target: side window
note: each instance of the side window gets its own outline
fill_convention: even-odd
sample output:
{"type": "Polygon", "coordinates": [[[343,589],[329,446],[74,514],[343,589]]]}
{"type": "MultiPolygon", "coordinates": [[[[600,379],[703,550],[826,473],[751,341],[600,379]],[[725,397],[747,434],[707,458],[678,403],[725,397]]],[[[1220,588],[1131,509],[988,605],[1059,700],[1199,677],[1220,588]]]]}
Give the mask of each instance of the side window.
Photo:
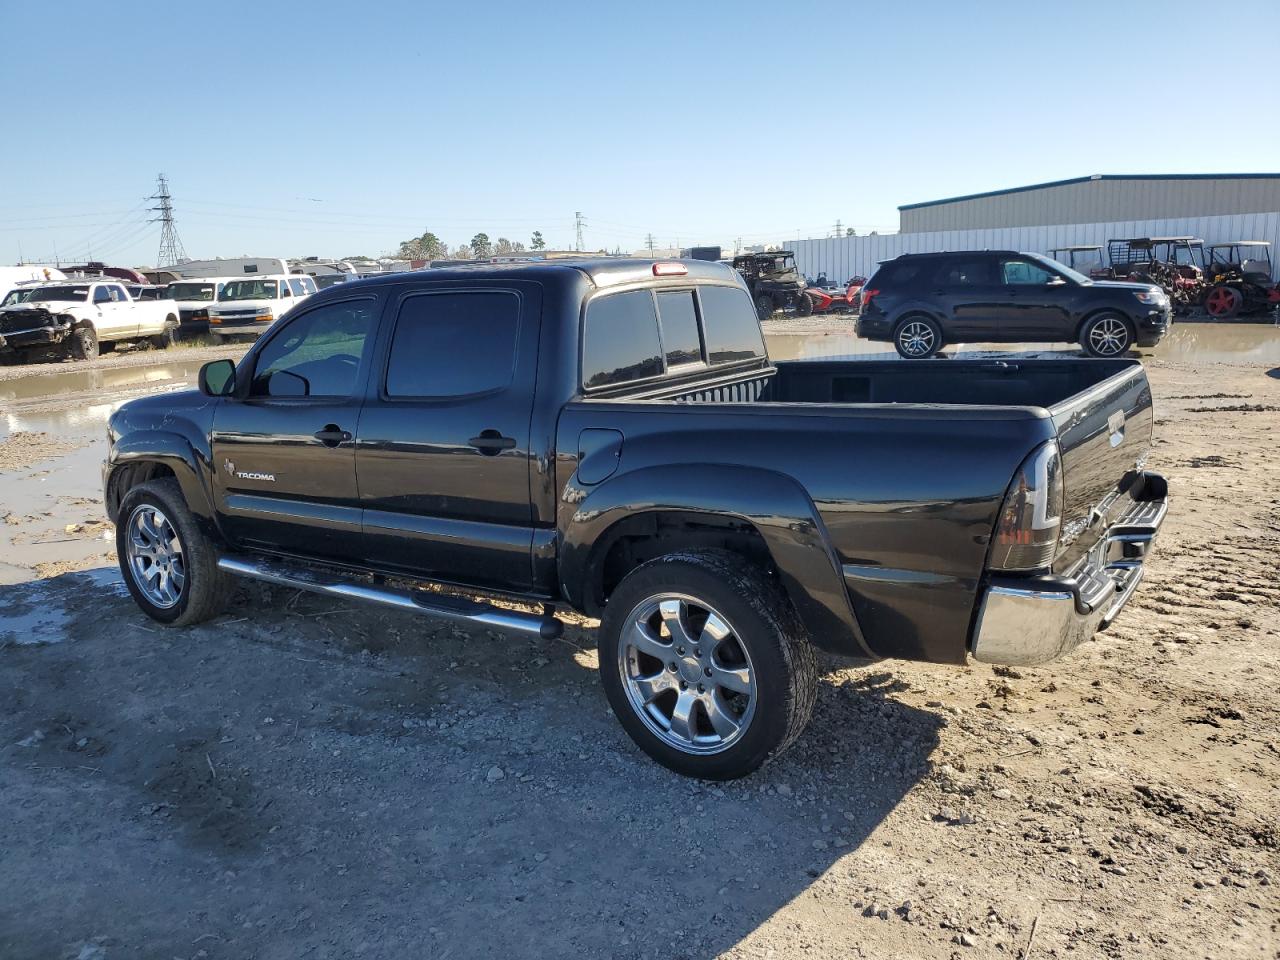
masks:
{"type": "Polygon", "coordinates": [[[316,293],[318,289],[314,279],[308,276],[300,278],[300,282],[303,292],[309,295],[316,293]]]}
{"type": "Polygon", "coordinates": [[[111,294],[113,299],[118,302],[124,302],[129,299],[123,288],[118,286],[111,286],[111,294]]]}
{"type": "Polygon", "coordinates": [[[739,287],[705,285],[698,287],[708,359],[711,364],[731,362],[766,356],[765,348],[755,308],[748,294],[739,287]]]}
{"type": "Polygon", "coordinates": [[[281,279],[278,283],[279,297],[283,298],[292,296],[292,292],[290,288],[290,281],[287,279],[281,279]]]}
{"type": "Polygon", "coordinates": [[[692,290],[664,291],[656,293],[666,362],[668,367],[701,362],[703,358],[696,311],[694,294],[692,290]]]}
{"type": "Polygon", "coordinates": [[[293,293],[293,294],[301,296],[306,292],[303,281],[299,278],[289,278],[288,284],[293,293]]]}
{"type": "Polygon", "coordinates": [[[588,388],[607,386],[662,375],[663,368],[657,318],[651,291],[644,289],[603,296],[590,300],[585,319],[582,369],[583,385],[588,388]]]}
{"type": "Polygon", "coordinates": [[[964,260],[945,260],[941,263],[935,282],[944,288],[965,288],[988,285],[992,282],[990,260],[976,259],[964,260]]]}
{"type": "Polygon", "coordinates": [[[1048,271],[1038,265],[1028,261],[1012,259],[1001,261],[1002,282],[1007,285],[1043,285],[1049,282],[1053,275],[1048,271]]]}
{"type": "Polygon", "coordinates": [[[391,342],[384,389],[389,398],[440,398],[464,396],[504,389],[511,383],[515,365],[521,302],[515,294],[496,290],[416,294],[402,302],[391,342]]]}
{"type": "Polygon", "coordinates": [[[93,297],[93,302],[96,304],[107,303],[111,302],[112,298],[110,291],[107,286],[99,286],[94,288],[93,297]]]}
{"type": "Polygon", "coordinates": [[[368,299],[331,304],[303,313],[292,319],[268,342],[257,357],[249,394],[258,397],[348,397],[355,391],[358,370],[375,318],[375,301],[368,299]]]}

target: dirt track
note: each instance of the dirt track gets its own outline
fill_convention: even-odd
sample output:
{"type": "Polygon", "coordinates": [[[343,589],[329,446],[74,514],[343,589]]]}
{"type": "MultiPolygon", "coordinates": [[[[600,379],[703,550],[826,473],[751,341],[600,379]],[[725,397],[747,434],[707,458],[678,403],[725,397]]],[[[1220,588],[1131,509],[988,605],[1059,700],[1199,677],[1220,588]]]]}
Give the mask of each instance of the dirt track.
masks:
{"type": "Polygon", "coordinates": [[[11,431],[46,432],[64,446],[44,461],[1,460],[0,617],[0,897],[0,959],[539,957],[1269,957],[1280,957],[1280,580],[1280,361],[1162,348],[1147,360],[1160,419],[1152,466],[1171,477],[1175,501],[1144,584],[1112,630],[1062,663],[1036,670],[956,669],[889,662],[858,669],[829,663],[812,725],[792,751],[752,778],[722,787],[684,781],[643,759],[611,717],[597,682],[590,631],[571,627],[564,642],[537,643],[251,585],[222,619],[192,630],[166,631],[143,619],[124,592],[95,518],[101,419],[77,417],[102,391],[44,398],[34,387],[0,404],[11,431]]]}

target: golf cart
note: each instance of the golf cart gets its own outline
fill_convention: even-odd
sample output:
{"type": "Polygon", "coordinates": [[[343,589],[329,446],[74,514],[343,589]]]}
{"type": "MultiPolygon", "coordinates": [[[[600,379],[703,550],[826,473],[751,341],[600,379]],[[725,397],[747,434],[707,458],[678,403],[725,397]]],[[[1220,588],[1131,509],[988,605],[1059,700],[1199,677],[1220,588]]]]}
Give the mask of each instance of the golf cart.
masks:
{"type": "Polygon", "coordinates": [[[1203,301],[1206,312],[1216,319],[1227,319],[1239,315],[1269,309],[1275,305],[1277,285],[1274,279],[1269,243],[1264,241],[1232,241],[1211,245],[1208,250],[1207,278],[1208,288],[1203,301]]]}
{"type": "Polygon", "coordinates": [[[802,294],[806,284],[797,269],[793,251],[780,250],[770,252],[746,254],[734,257],[733,266],[743,277],[754,301],[760,320],[766,319],[777,310],[794,309],[805,316],[810,312],[811,301],[802,294]]]}
{"type": "Polygon", "coordinates": [[[1113,275],[1105,263],[1102,245],[1079,245],[1056,248],[1049,251],[1049,257],[1093,279],[1111,279],[1113,275]]]}
{"type": "Polygon", "coordinates": [[[1169,297],[1176,313],[1184,313],[1200,302],[1204,291],[1204,272],[1205,258],[1203,241],[1194,236],[1109,239],[1107,246],[1112,279],[1138,282],[1147,282],[1160,286],[1169,297]]]}

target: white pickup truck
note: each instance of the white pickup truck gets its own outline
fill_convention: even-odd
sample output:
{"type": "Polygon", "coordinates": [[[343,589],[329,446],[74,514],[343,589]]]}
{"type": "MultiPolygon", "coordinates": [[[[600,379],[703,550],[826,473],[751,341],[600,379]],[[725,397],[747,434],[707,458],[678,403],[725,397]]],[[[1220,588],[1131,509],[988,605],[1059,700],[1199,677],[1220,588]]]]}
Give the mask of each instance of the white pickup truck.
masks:
{"type": "Polygon", "coordinates": [[[62,350],[75,359],[91,359],[125,341],[150,340],[155,347],[167,347],[176,341],[179,322],[178,306],[173,300],[133,300],[121,281],[95,280],[66,281],[42,285],[30,293],[24,301],[0,308],[0,355],[21,361],[28,353],[62,350]]]}

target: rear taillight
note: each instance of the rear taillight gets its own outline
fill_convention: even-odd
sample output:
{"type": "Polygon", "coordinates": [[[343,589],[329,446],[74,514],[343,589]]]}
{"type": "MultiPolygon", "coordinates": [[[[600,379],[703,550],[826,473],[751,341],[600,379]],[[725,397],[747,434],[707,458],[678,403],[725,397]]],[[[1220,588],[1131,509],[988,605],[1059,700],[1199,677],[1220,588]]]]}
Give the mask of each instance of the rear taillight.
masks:
{"type": "Polygon", "coordinates": [[[860,304],[861,308],[865,310],[873,298],[881,292],[877,289],[863,289],[860,294],[861,300],[860,304]]]}
{"type": "Polygon", "coordinates": [[[1011,571],[1026,571],[1049,567],[1055,557],[1060,536],[1063,505],[1062,461],[1057,442],[1049,441],[1032,453],[1015,474],[1002,504],[991,554],[990,568],[1011,571]]]}

